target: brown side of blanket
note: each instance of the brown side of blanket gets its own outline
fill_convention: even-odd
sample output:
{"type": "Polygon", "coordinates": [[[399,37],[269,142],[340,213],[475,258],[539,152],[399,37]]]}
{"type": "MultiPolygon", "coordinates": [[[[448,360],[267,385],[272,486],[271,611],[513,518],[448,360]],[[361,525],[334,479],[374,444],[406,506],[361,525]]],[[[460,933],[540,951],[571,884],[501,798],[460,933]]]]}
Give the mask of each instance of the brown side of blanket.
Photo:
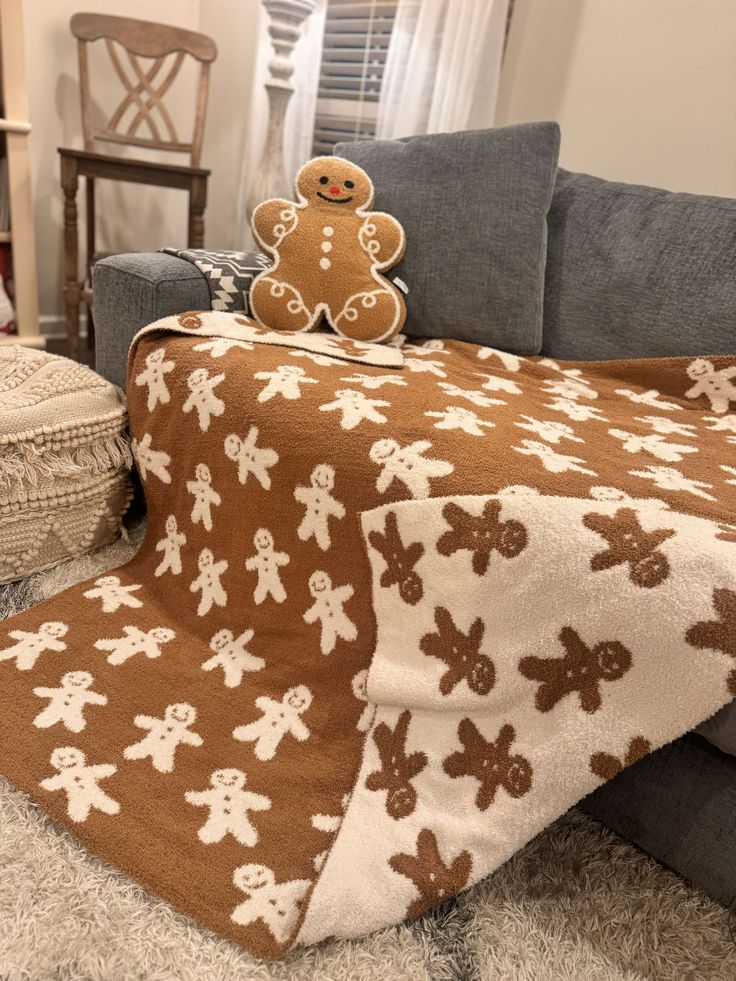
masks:
{"type": "MultiPolygon", "coordinates": [[[[216,932],[264,956],[279,956],[292,944],[337,827],[318,817],[339,815],[356,779],[366,732],[360,725],[365,706],[353,680],[370,665],[376,637],[369,564],[364,551],[359,515],[382,504],[415,497],[494,493],[511,485],[527,485],[549,494],[589,499],[593,487],[615,488],[634,499],[658,498],[677,511],[722,523],[725,538],[736,539],[736,448],[707,395],[692,397],[691,359],[570,364],[504,358],[469,344],[446,342],[441,350],[406,348],[403,368],[377,367],[302,352],[265,343],[231,348],[217,357],[203,349],[193,320],[171,318],[139,338],[132,363],[128,407],[149,510],[148,535],[136,559],[115,573],[135,604],[104,611],[105,584],[84,583],[5,623],[0,634],[0,771],[92,849],[216,932]],[[258,795],[233,807],[246,812],[250,832],[202,835],[210,810],[201,792],[216,789],[210,776],[227,768],[246,775],[245,792],[258,795]],[[40,728],[39,716],[64,674],[83,671],[93,676],[89,688],[107,701],[83,707],[84,726],[74,732],[62,720],[40,728]],[[85,758],[81,782],[96,777],[109,802],[76,820],[51,755],[65,746],[81,750],[85,758]],[[223,667],[201,668],[217,654],[210,642],[225,629],[253,656],[238,683],[227,687],[223,667]],[[132,636],[125,628],[172,631],[153,658],[140,651],[116,664],[113,640],[132,636]],[[23,671],[10,654],[50,622],[67,629],[23,671]],[[626,449],[634,436],[650,437],[669,422],[685,424],[684,434],[645,442],[660,454],[662,442],[684,447],[669,463],[647,451],[626,449]],[[178,724],[190,734],[176,745],[170,761],[133,749],[152,730],[165,742],[178,724]],[[200,614],[203,595],[197,586],[209,549],[225,599],[200,614]],[[161,349],[166,395],[150,408],[150,385],[135,382],[161,349]],[[306,501],[320,487],[329,489],[331,516],[305,524],[306,501]],[[254,541],[267,528],[277,557],[260,576],[254,541]],[[211,411],[199,412],[192,372],[214,379],[211,411]],[[174,514],[180,542],[181,571],[166,561],[167,521],[174,514]],[[346,389],[376,401],[359,420],[340,402],[346,389]],[[266,729],[262,741],[239,729],[270,717],[272,729],[282,727],[289,726],[275,746],[266,729]],[[210,520],[193,518],[198,481],[210,485],[210,520]],[[543,420],[571,427],[555,444],[531,429],[543,420]],[[294,389],[273,383],[282,365],[303,368],[294,389]],[[335,595],[332,610],[322,617],[319,584],[335,595]],[[388,480],[400,447],[409,465],[388,480]],[[255,465],[246,460],[248,445],[255,446],[255,465]],[[267,898],[262,907],[249,902],[255,894],[267,898]]],[[[215,337],[221,313],[195,318],[215,337]]],[[[712,358],[712,372],[728,372],[735,359],[712,358]]]]}

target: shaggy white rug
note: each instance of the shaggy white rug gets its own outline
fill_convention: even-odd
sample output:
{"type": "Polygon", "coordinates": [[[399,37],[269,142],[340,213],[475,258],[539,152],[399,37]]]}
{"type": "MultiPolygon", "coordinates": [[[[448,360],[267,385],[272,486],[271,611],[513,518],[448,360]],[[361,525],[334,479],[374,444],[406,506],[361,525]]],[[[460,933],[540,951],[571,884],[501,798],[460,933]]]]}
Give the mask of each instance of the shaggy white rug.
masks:
{"type": "MultiPolygon", "coordinates": [[[[110,866],[93,857],[73,837],[55,827],[27,798],[0,779],[0,980],[5,981],[269,981],[585,981],[732,981],[736,976],[736,942],[730,913],[690,888],[670,872],[584,815],[573,811],[546,830],[489,879],[410,924],[390,928],[359,941],[334,943],[294,953],[281,963],[261,963],[236,946],[205,931],[110,866]]],[[[0,618],[9,615],[77,581],[117,565],[131,556],[143,532],[139,527],[130,543],[120,543],[0,591],[0,618]]]]}

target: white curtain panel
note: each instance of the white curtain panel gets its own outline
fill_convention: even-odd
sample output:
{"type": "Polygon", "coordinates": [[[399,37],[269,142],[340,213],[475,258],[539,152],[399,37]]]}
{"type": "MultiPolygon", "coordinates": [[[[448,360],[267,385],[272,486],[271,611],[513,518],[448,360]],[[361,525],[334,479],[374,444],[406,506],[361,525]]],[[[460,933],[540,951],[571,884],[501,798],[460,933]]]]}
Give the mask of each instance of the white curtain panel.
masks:
{"type": "Polygon", "coordinates": [[[388,50],[377,119],[377,139],[392,139],[419,134],[458,131],[493,122],[497,97],[509,4],[509,0],[400,0],[388,50]]]}

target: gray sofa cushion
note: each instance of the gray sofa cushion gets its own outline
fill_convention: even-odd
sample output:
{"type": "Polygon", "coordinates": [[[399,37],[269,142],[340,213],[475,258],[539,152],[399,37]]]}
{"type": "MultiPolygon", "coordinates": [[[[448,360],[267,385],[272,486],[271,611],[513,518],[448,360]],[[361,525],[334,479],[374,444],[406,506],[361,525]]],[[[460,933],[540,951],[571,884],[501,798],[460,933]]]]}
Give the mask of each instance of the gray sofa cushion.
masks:
{"type": "Polygon", "coordinates": [[[559,170],[549,218],[549,237],[545,292],[543,353],[560,358],[600,359],[736,353],[736,200],[670,192],[641,186],[609,182],[594,177],[559,170]]]}
{"type": "Polygon", "coordinates": [[[192,309],[201,310],[210,309],[210,293],[205,276],[191,263],[166,253],[132,253],[108,257],[95,264],[93,272],[94,314],[96,333],[96,369],[103,377],[124,388],[126,380],[127,352],[134,334],[144,326],[162,317],[192,309]]]}
{"type": "Polygon", "coordinates": [[[546,219],[555,178],[559,145],[559,127],[554,123],[533,123],[490,130],[414,137],[405,140],[337,144],[334,153],[352,160],[367,171],[376,188],[375,208],[394,214],[406,230],[407,246],[403,261],[388,275],[400,277],[408,285],[406,334],[417,336],[446,337],[495,346],[519,354],[537,354],[541,348],[544,269],[546,258],[546,219]]]}
{"type": "Polygon", "coordinates": [[[690,734],[666,745],[625,770],[581,802],[582,809],[678,872],[713,898],[729,907],[736,905],[736,849],[733,844],[736,833],[736,759],[723,753],[696,735],[690,734]]]}

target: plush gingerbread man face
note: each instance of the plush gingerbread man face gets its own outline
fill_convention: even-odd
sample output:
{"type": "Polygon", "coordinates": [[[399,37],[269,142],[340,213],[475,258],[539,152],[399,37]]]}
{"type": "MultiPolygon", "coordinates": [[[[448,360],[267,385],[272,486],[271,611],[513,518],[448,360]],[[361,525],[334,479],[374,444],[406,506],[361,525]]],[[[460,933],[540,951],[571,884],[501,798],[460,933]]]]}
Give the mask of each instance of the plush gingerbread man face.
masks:
{"type": "Polygon", "coordinates": [[[366,172],[340,157],[319,157],[309,162],[299,171],[295,184],[297,203],[277,198],[257,206],[252,219],[254,234],[261,247],[275,259],[274,266],[255,277],[249,294],[252,313],[261,324],[275,330],[306,331],[316,328],[324,317],[340,335],[360,341],[387,341],[402,328],[407,313],[401,292],[380,273],[397,263],[403,254],[406,239],[399,223],[387,214],[368,211],[373,202],[373,186],[366,172]]]}
{"type": "Polygon", "coordinates": [[[354,210],[371,206],[373,199],[373,186],[367,174],[358,167],[339,157],[328,157],[315,159],[301,169],[296,179],[296,192],[313,206],[322,209],[326,216],[332,214],[336,206],[340,206],[340,210],[354,210]]]}

